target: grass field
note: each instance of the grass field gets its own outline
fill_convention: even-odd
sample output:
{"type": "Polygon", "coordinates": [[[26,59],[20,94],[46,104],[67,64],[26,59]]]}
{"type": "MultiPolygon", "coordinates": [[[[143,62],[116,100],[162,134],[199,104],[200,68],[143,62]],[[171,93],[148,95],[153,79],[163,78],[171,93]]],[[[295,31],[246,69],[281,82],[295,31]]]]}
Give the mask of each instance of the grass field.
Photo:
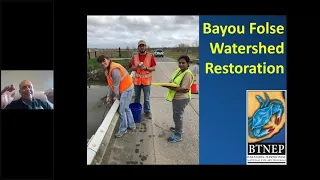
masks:
{"type": "MultiPolygon", "coordinates": [[[[101,67],[99,63],[98,64],[97,59],[88,59],[87,62],[87,69],[91,71],[93,70],[100,69],[101,69],[101,67]]],[[[127,58],[129,59],[117,60],[111,60],[114,62],[118,63],[122,65],[127,69],[129,69],[129,62],[131,62],[131,58],[127,58]]]]}
{"type": "Polygon", "coordinates": [[[178,59],[180,56],[185,55],[189,56],[189,57],[191,60],[198,59],[198,53],[191,53],[177,52],[167,51],[169,52],[164,52],[164,56],[174,59],[178,59]]]}
{"type": "Polygon", "coordinates": [[[130,58],[132,54],[131,55],[131,51],[127,50],[122,50],[121,49],[120,54],[118,50],[103,50],[101,51],[91,52],[90,54],[90,58],[94,58],[96,56],[105,55],[112,58],[130,58]]]}
{"type": "MultiPolygon", "coordinates": [[[[197,47],[191,47],[187,49],[185,48],[151,48],[147,49],[148,52],[153,53],[157,49],[162,49],[164,52],[165,56],[175,59],[176,59],[183,55],[188,55],[192,60],[195,59],[199,59],[199,48],[197,47]]],[[[102,50],[95,52],[97,53],[91,52],[90,54],[90,58],[94,58],[96,55],[97,57],[103,54],[112,58],[119,58],[121,53],[121,58],[131,58],[133,52],[137,53],[137,52],[136,48],[135,50],[129,49],[131,50],[121,50],[119,54],[119,51],[115,49],[109,49],[107,50],[102,50]]]]}

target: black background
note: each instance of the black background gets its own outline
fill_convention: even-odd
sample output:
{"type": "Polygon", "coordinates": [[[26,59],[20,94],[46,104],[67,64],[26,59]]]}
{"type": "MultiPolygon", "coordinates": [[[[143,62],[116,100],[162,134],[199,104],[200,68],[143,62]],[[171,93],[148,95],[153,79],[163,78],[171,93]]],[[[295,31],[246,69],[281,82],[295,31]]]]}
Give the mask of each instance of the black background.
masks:
{"type": "MultiPolygon", "coordinates": [[[[111,175],[121,179],[126,175],[133,178],[146,177],[152,178],[163,175],[168,178],[172,175],[185,175],[189,176],[194,173],[201,175],[207,174],[214,177],[218,175],[224,176],[246,172],[247,166],[116,166],[86,166],[86,157],[86,79],[87,28],[86,23],[87,14],[123,15],[132,14],[144,14],[148,15],[175,14],[196,15],[203,14],[272,14],[285,15],[284,8],[279,5],[268,9],[265,4],[259,8],[245,5],[243,10],[231,8],[230,4],[224,4],[218,5],[217,2],[211,2],[215,5],[191,6],[189,2],[179,3],[176,7],[172,3],[159,2],[159,7],[163,4],[165,8],[154,8],[152,2],[135,1],[111,5],[111,1],[99,2],[83,2],[77,1],[70,3],[63,1],[53,3],[49,1],[40,1],[36,3],[10,2],[1,2],[1,70],[54,70],[55,106],[54,112],[24,111],[12,110],[1,111],[1,178],[8,179],[14,178],[29,179],[73,179],[84,177],[91,179],[98,177],[110,178],[111,175]],[[31,55],[37,50],[37,56],[31,55]]],[[[288,27],[290,34],[298,30],[293,26],[298,19],[288,17],[288,27]]],[[[299,37],[295,37],[294,40],[287,40],[290,44],[287,49],[296,53],[293,43],[299,41],[299,37]]],[[[250,166],[249,173],[261,172],[262,168],[250,166]],[[254,170],[250,168],[259,168],[259,170],[254,170]]],[[[290,138],[294,136],[290,133],[289,143],[290,157],[293,144],[290,138]]],[[[289,120],[290,130],[295,122],[289,120]]],[[[283,167],[278,166],[276,171],[283,171],[283,167]]],[[[289,94],[294,92],[291,88],[289,94]]],[[[290,63],[292,69],[294,63],[290,63]]]]}

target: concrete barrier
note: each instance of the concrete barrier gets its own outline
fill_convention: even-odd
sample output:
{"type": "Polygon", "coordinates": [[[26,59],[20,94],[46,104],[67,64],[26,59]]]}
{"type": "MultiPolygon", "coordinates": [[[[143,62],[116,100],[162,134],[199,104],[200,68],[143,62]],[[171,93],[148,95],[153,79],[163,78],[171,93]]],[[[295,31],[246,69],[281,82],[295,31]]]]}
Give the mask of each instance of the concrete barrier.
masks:
{"type": "MultiPolygon", "coordinates": [[[[111,123],[115,116],[116,118],[118,115],[117,111],[120,104],[119,105],[119,101],[115,101],[97,131],[93,136],[89,142],[87,148],[87,165],[89,165],[93,163],[97,164],[99,163],[97,159],[94,161],[95,158],[101,147],[106,146],[107,146],[108,142],[109,142],[110,138],[106,139],[105,138],[111,123]],[[108,141],[103,141],[106,140],[108,141]]],[[[113,129],[112,128],[112,132],[111,135],[113,133],[113,129]]]]}
{"type": "MultiPolygon", "coordinates": [[[[111,107],[108,113],[101,124],[96,132],[90,139],[87,144],[87,165],[96,165],[100,164],[103,158],[107,148],[108,144],[109,143],[114,131],[114,129],[119,118],[119,114],[117,111],[119,107],[120,103],[119,101],[115,101],[111,107]]],[[[136,72],[132,71],[130,75],[133,79],[134,77],[134,73],[136,72]]]]}

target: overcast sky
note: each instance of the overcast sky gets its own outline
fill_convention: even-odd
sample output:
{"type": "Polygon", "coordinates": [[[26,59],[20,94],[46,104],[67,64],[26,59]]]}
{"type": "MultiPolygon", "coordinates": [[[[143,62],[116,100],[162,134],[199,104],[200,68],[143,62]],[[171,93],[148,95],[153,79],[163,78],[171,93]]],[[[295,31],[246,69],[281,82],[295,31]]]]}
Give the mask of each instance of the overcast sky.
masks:
{"type": "Polygon", "coordinates": [[[181,43],[184,43],[192,46],[196,41],[199,42],[199,16],[87,16],[87,42],[88,48],[119,48],[117,47],[126,48],[127,46],[130,48],[137,47],[138,41],[142,39],[146,41],[148,47],[174,47],[181,43]]]}

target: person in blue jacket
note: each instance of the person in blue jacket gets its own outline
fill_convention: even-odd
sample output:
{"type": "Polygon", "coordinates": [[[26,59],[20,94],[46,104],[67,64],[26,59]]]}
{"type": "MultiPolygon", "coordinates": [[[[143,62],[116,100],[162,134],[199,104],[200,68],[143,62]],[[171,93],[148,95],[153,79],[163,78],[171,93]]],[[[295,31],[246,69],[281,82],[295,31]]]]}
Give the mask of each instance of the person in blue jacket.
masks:
{"type": "Polygon", "coordinates": [[[39,99],[34,98],[34,88],[31,82],[27,80],[23,80],[19,85],[19,92],[21,96],[21,98],[17,100],[13,101],[8,105],[4,108],[7,109],[33,109],[31,110],[38,109],[53,109],[48,102],[43,101],[39,99]]]}

